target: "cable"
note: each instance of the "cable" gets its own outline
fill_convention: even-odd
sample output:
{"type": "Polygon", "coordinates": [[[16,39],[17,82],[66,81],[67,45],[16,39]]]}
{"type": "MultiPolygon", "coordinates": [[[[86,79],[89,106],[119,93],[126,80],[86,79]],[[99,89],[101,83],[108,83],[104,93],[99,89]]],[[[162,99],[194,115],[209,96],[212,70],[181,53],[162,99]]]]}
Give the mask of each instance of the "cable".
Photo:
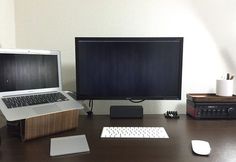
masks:
{"type": "MultiPolygon", "coordinates": [[[[87,115],[88,117],[92,117],[93,115],[93,100],[89,100],[89,107],[86,106],[88,105],[84,104],[86,103],[82,104],[87,110],[85,111],[87,111],[87,115]]],[[[65,91],[66,93],[76,100],[77,100],[77,97],[76,92],[69,91],[65,91]]]]}
{"type": "Polygon", "coordinates": [[[94,110],[93,109],[93,100],[89,100],[89,107],[91,108],[90,111],[94,110]]]}
{"type": "Polygon", "coordinates": [[[135,103],[140,103],[144,101],[145,101],[145,99],[139,100],[137,100],[129,99],[130,102],[135,103]]]}
{"type": "MultiPolygon", "coordinates": [[[[93,105],[93,100],[89,100],[89,107],[90,109],[87,113],[88,117],[90,117],[90,119],[93,115],[93,107],[94,103],[93,105]]],[[[140,103],[144,101],[145,101],[145,99],[139,100],[137,100],[129,99],[130,102],[135,103],[140,103]]]]}
{"type": "Polygon", "coordinates": [[[90,119],[93,115],[93,100],[89,100],[89,107],[90,109],[87,113],[88,117],[90,117],[90,119]]]}

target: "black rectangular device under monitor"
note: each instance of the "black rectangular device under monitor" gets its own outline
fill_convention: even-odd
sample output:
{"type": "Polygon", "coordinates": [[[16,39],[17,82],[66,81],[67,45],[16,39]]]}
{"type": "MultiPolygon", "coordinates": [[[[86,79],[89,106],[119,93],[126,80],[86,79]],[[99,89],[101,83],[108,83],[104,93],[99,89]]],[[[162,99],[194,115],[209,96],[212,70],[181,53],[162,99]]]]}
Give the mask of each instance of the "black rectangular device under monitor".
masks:
{"type": "Polygon", "coordinates": [[[143,118],[143,110],[142,106],[111,106],[110,109],[110,118],[143,118]]]}

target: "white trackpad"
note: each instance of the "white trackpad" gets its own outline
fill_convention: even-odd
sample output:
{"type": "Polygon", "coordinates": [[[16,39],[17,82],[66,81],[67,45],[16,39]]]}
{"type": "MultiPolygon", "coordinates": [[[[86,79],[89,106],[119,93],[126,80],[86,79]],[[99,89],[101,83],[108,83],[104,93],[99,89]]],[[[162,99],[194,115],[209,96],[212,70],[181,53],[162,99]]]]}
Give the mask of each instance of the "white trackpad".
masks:
{"type": "Polygon", "coordinates": [[[85,135],[75,135],[73,136],[61,137],[53,138],[51,139],[50,146],[50,156],[55,156],[69,154],[84,152],[88,152],[90,151],[87,140],[85,135]]]}
{"type": "Polygon", "coordinates": [[[56,104],[52,104],[48,105],[40,106],[33,108],[33,111],[37,114],[48,114],[49,113],[61,111],[61,107],[60,109],[56,104]]]}

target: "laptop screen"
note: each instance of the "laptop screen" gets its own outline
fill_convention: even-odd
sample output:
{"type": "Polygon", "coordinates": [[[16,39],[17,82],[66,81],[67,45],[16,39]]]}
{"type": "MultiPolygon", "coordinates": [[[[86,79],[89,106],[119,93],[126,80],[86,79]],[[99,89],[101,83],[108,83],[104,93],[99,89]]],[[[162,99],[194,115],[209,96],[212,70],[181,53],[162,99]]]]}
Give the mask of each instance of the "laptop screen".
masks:
{"type": "Polygon", "coordinates": [[[58,64],[57,55],[51,55],[29,54],[5,54],[1,53],[0,56],[0,92],[2,92],[24,90],[34,89],[49,88],[59,87],[58,70],[58,64]]]}

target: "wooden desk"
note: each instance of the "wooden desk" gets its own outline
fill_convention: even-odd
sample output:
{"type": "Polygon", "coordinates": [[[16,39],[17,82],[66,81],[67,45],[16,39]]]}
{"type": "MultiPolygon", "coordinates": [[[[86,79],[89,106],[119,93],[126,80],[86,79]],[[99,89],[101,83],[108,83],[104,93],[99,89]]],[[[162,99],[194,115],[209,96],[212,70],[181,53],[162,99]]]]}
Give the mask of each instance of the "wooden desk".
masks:
{"type": "Polygon", "coordinates": [[[94,116],[93,119],[89,119],[85,116],[81,116],[79,119],[79,127],[78,129],[62,133],[25,142],[21,142],[19,138],[11,137],[7,132],[6,127],[0,128],[0,133],[2,137],[2,144],[0,147],[0,162],[35,162],[33,161],[42,162],[80,162],[133,162],[131,161],[140,162],[236,162],[236,120],[194,120],[184,115],[181,115],[179,120],[165,119],[163,115],[144,115],[144,119],[127,119],[123,120],[119,119],[110,119],[109,116],[94,116]],[[100,134],[103,126],[164,126],[170,138],[168,139],[100,139],[100,134]],[[86,134],[90,148],[90,152],[56,157],[50,157],[49,154],[50,138],[53,137],[75,135],[79,134],[86,134]],[[192,151],[190,141],[193,139],[200,139],[209,141],[212,148],[212,153],[208,156],[197,156],[192,151]]]}

